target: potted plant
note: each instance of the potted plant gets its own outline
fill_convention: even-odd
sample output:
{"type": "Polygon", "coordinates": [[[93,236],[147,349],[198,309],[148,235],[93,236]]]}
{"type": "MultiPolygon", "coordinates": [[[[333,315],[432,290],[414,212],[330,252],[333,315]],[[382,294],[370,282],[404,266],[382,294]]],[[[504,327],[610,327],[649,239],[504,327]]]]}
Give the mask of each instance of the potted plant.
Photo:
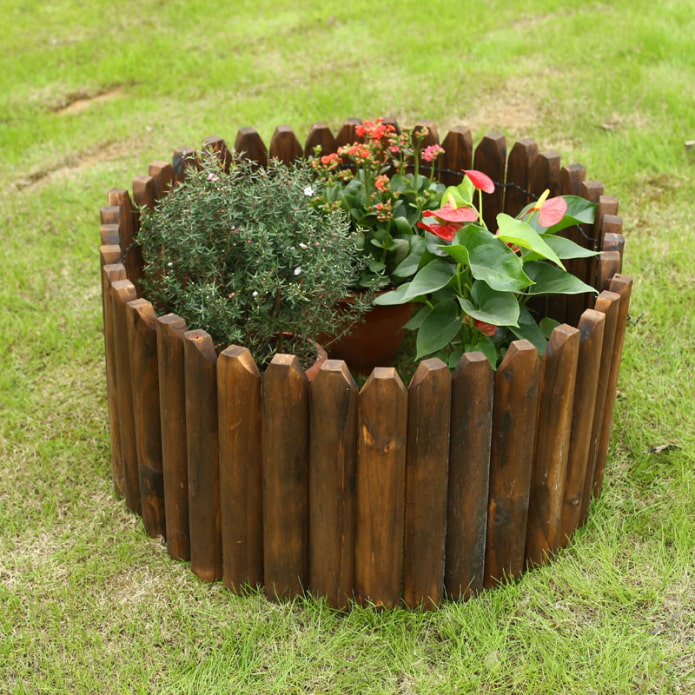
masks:
{"type": "Polygon", "coordinates": [[[413,279],[374,299],[377,305],[423,304],[407,326],[417,331],[417,360],[430,355],[440,357],[453,368],[464,352],[482,351],[495,368],[513,340],[528,339],[543,354],[548,337],[558,322],[543,316],[535,316],[531,306],[533,299],[545,295],[595,293],[596,289],[569,273],[561,261],[598,255],[593,251],[557,234],[572,225],[593,223],[596,205],[578,196],[559,196],[548,198],[548,189],[536,201],[525,206],[516,218],[503,213],[497,215],[494,233],[487,228],[482,213],[482,193],[492,194],[496,188],[494,182],[483,172],[468,169],[461,184],[446,189],[439,210],[425,210],[418,226],[427,232],[425,242],[412,257],[417,269],[413,279]]]}
{"type": "Polygon", "coordinates": [[[316,348],[308,339],[323,333],[337,333],[363,310],[367,301],[355,302],[347,312],[338,308],[338,302],[364,271],[366,262],[357,251],[358,239],[342,211],[313,206],[308,193],[317,189],[310,165],[301,161],[289,167],[275,160],[263,169],[242,158],[235,157],[227,169],[214,154],[208,154],[198,166],[188,166],[185,180],[151,210],[143,209],[137,241],[142,250],[144,263],[142,290],[158,311],[175,312],[192,328],[205,328],[219,350],[231,344],[248,346],[259,365],[267,364],[275,352],[291,352],[310,363],[316,348]]]}
{"type": "MultiPolygon", "coordinates": [[[[318,149],[310,161],[322,190],[314,195],[314,205],[323,210],[344,209],[359,240],[358,251],[365,258],[366,266],[351,294],[343,303],[347,306],[365,289],[391,289],[410,278],[417,271],[417,261],[425,247],[425,236],[418,226],[424,212],[438,209],[445,186],[421,173],[424,167],[431,164],[444,150],[438,145],[422,146],[429,133],[426,128],[397,130],[394,125],[380,118],[373,121],[367,121],[355,127],[356,141],[344,145],[335,152],[322,155],[318,149]]],[[[370,372],[372,367],[388,362],[402,340],[404,325],[410,317],[413,308],[406,304],[375,307],[341,339],[333,343],[330,349],[334,356],[344,359],[357,371],[370,372]]]]}

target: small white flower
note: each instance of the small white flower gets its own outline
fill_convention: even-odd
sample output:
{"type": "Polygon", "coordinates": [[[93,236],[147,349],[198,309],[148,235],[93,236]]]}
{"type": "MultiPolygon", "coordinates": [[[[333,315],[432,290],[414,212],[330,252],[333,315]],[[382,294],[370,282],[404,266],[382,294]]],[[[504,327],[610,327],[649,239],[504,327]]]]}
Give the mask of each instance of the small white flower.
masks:
{"type": "Polygon", "coordinates": [[[302,268],[300,267],[296,267],[294,270],[294,275],[297,276],[302,272],[302,268]]]}
{"type": "Polygon", "coordinates": [[[300,242],[299,244],[300,248],[305,249],[306,249],[309,247],[305,244],[300,242]]]}
{"type": "Polygon", "coordinates": [[[304,190],[304,194],[307,196],[313,196],[314,194],[314,189],[311,185],[307,185],[304,190]]]}
{"type": "Polygon", "coordinates": [[[213,173],[211,172],[210,172],[207,177],[209,181],[215,182],[219,180],[219,177],[213,173]]]}
{"type": "Polygon", "coordinates": [[[258,295],[258,291],[253,291],[252,295],[253,297],[257,297],[258,295]]]}

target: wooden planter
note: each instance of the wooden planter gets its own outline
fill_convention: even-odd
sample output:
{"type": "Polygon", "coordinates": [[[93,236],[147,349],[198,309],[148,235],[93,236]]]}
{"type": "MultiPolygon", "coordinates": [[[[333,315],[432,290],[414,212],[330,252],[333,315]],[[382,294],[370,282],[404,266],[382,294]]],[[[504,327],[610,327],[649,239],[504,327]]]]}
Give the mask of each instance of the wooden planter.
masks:
{"type": "MultiPolygon", "coordinates": [[[[596,223],[570,232],[574,241],[606,251],[599,259],[573,261],[572,272],[602,290],[597,298],[581,296],[551,298],[546,311],[565,323],[554,330],[543,359],[528,341],[515,341],[495,373],[480,352],[464,355],[453,374],[437,359],[422,360],[407,388],[394,368],[376,367],[359,390],[344,361],[328,360],[310,384],[294,355],[277,355],[262,374],[245,346],[230,346],[218,355],[207,332],[187,329],[184,320],[173,314],[159,316],[138,290],[142,262],[132,242],[138,225],[137,205],[151,205],[185,175],[186,149],[176,150],[172,163],[158,161],[133,181],[132,192],[113,188],[101,213],[101,267],[113,482],[130,509],[141,514],[148,534],[164,536],[172,557],[190,560],[192,569],[203,581],[223,580],[232,591],[261,583],[269,597],[290,597],[307,590],[342,608],[353,598],[364,604],[434,607],[445,597],[461,599],[549,560],[585,520],[590,499],[601,491],[632,281],[620,273],[624,240],[617,198],[604,195],[601,183],[586,180],[582,165],[562,166],[555,151],[540,152],[532,139],[515,142],[507,158],[505,137],[496,133],[485,135],[474,150],[470,130],[457,126],[441,141],[446,152],[437,163],[447,184],[459,181],[461,170],[475,167],[502,184],[484,205],[491,220],[500,210],[515,215],[528,200],[524,191],[578,194],[600,204],[596,223]]],[[[277,127],[268,149],[253,128],[239,130],[235,147],[263,165],[271,155],[288,162],[322,144],[325,153],[355,139],[355,120],[348,120],[335,138],[325,124],[314,125],[303,148],[289,126],[277,127]]],[[[228,157],[224,140],[209,137],[204,146],[228,157]]],[[[436,126],[424,122],[431,130],[429,144],[438,140],[436,126]]]]}

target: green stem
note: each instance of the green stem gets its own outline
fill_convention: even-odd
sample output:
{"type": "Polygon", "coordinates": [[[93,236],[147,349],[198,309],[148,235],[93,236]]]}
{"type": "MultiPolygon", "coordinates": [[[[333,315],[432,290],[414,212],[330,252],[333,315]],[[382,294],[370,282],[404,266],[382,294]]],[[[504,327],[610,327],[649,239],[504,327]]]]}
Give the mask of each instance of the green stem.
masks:
{"type": "Polygon", "coordinates": [[[479,199],[478,204],[478,208],[479,220],[482,226],[486,229],[488,229],[483,217],[483,205],[482,190],[478,189],[478,196],[479,199]]]}

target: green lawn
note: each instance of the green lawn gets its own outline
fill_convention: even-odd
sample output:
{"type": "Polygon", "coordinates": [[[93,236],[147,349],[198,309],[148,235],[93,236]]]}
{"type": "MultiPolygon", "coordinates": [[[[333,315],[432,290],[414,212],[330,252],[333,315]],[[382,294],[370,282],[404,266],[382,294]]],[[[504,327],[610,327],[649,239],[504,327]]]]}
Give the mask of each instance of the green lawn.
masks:
{"type": "Polygon", "coordinates": [[[0,73],[0,693],[173,693],[540,694],[695,693],[695,382],[692,203],[695,193],[695,154],[683,146],[695,137],[695,13],[687,0],[588,2],[546,0],[470,2],[303,2],[282,10],[278,2],[241,0],[217,7],[199,1],[92,2],[0,0],[3,29],[0,73]],[[98,262],[98,211],[111,187],[129,187],[133,177],[180,145],[196,146],[211,133],[233,142],[239,127],[253,125],[268,143],[276,124],[290,124],[302,138],[313,121],[326,121],[336,130],[345,117],[370,117],[392,115],[406,126],[426,117],[438,123],[442,136],[453,124],[471,126],[475,140],[496,129],[513,140],[533,136],[543,149],[557,149],[565,163],[580,162],[619,199],[627,240],[624,272],[636,278],[604,490],[588,521],[553,564],[528,574],[519,582],[425,615],[404,611],[335,613],[319,600],[271,603],[257,593],[241,597],[199,582],[184,563],[174,562],[113,493],[110,475],[98,262]]]}

